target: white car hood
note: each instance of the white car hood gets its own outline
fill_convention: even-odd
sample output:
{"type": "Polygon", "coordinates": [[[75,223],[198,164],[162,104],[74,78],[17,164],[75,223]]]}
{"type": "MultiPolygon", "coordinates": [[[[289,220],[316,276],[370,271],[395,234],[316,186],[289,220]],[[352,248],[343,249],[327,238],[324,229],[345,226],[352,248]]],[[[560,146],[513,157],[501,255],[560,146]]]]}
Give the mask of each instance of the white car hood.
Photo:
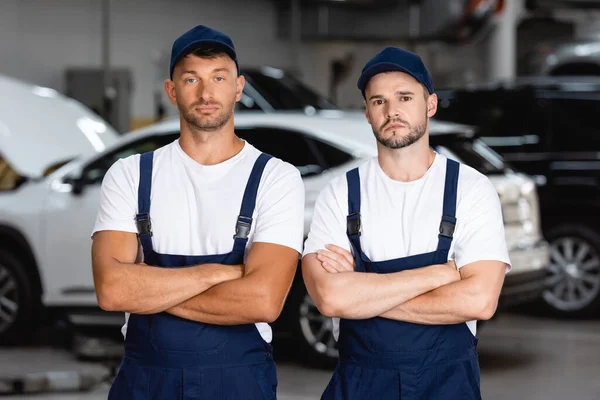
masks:
{"type": "Polygon", "coordinates": [[[64,96],[52,89],[31,85],[0,74],[0,92],[7,94],[0,97],[0,154],[16,172],[24,176],[35,178],[43,176],[45,170],[53,164],[71,159],[80,155],[103,151],[109,145],[117,141],[119,136],[109,124],[78,102],[64,96]]]}

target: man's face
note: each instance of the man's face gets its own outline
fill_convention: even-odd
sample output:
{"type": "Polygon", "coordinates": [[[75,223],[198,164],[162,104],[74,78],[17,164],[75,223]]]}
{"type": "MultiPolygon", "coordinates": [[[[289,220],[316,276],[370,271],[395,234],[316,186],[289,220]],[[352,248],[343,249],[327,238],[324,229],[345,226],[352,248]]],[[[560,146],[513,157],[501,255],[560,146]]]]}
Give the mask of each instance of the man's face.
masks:
{"type": "Polygon", "coordinates": [[[240,100],[244,85],[244,76],[237,76],[237,68],[235,62],[226,55],[220,55],[214,58],[201,58],[193,54],[189,54],[181,59],[174,69],[172,80],[165,81],[165,89],[172,103],[178,107],[183,118],[194,130],[209,131],[217,131],[229,122],[233,114],[236,102],[240,100]]]}
{"type": "Polygon", "coordinates": [[[421,139],[427,131],[429,118],[435,114],[437,107],[437,98],[436,94],[428,95],[424,86],[410,75],[402,72],[387,72],[376,75],[369,80],[365,93],[366,117],[378,142],[391,149],[397,149],[409,146],[421,139]]]}

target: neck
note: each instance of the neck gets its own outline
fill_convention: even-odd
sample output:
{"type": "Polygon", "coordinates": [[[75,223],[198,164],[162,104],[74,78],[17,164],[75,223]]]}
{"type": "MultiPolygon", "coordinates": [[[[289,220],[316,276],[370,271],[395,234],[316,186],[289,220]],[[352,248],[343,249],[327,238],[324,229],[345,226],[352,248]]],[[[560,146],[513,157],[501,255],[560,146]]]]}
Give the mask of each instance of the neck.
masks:
{"type": "Polygon", "coordinates": [[[399,149],[390,149],[378,143],[378,161],[384,173],[392,179],[397,181],[408,182],[416,180],[423,177],[432,164],[435,158],[435,153],[430,149],[427,132],[419,141],[407,147],[399,149]]]}
{"type": "Polygon", "coordinates": [[[243,141],[235,135],[232,117],[225,126],[215,131],[206,131],[200,130],[191,126],[182,118],[180,123],[181,127],[181,132],[179,142],[182,149],[188,156],[197,162],[202,165],[213,165],[221,163],[233,157],[241,151],[244,145],[243,141]]]}

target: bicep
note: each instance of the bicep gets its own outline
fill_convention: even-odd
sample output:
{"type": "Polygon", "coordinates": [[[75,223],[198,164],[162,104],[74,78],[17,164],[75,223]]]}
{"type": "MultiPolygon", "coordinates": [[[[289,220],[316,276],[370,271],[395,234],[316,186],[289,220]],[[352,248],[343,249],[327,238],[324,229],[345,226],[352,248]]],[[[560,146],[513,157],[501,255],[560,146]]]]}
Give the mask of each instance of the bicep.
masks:
{"type": "Polygon", "coordinates": [[[271,243],[255,242],[250,249],[245,264],[245,276],[251,276],[260,280],[265,283],[276,281],[286,281],[292,279],[298,263],[298,253],[295,249],[285,246],[271,243]]]}
{"type": "Polygon", "coordinates": [[[115,231],[101,231],[94,234],[92,246],[92,265],[95,279],[102,279],[112,266],[123,263],[135,263],[138,259],[139,247],[137,235],[129,232],[115,231]]]}
{"type": "Polygon", "coordinates": [[[321,261],[318,260],[316,253],[309,253],[302,258],[302,274],[305,285],[310,296],[317,305],[318,306],[322,303],[321,300],[327,293],[330,289],[326,286],[331,283],[331,279],[337,275],[329,273],[322,267],[321,261]]]}
{"type": "Polygon", "coordinates": [[[495,297],[499,295],[503,284],[505,275],[506,263],[501,261],[489,260],[483,260],[468,264],[462,267],[459,272],[463,281],[468,280],[473,283],[476,289],[495,297]]]}

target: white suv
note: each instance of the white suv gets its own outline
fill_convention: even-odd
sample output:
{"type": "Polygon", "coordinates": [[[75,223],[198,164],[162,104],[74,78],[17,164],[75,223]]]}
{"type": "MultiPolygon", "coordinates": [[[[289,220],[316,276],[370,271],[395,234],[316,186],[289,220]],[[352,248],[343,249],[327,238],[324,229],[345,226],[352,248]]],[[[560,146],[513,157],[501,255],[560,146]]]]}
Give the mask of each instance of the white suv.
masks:
{"type": "Polygon", "coordinates": [[[72,218],[70,205],[64,202],[48,184],[52,181],[48,177],[58,168],[78,156],[100,152],[119,140],[118,134],[100,118],[78,102],[68,98],[51,89],[32,85],[0,75],[0,92],[7,94],[0,97],[0,343],[24,338],[30,326],[37,318],[42,293],[44,293],[44,305],[56,304],[53,300],[60,296],[52,296],[53,287],[63,286],[55,283],[64,279],[63,274],[69,275],[75,279],[87,279],[90,273],[79,274],[84,270],[90,270],[89,262],[75,266],[73,262],[75,254],[88,252],[88,243],[82,238],[76,246],[63,232],[77,229],[78,221],[72,218]]]}

